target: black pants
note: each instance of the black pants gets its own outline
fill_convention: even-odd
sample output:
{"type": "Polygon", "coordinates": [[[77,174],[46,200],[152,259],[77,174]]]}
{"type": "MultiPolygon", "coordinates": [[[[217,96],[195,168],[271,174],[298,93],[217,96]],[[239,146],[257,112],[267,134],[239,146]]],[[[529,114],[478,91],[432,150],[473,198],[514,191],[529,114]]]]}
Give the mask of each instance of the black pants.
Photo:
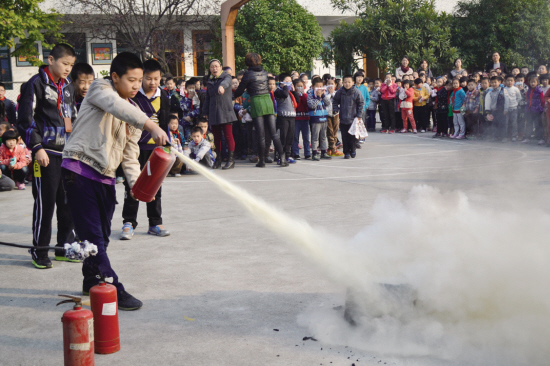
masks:
{"type": "MultiPolygon", "coordinates": [[[[340,123],[340,127],[343,145],[343,153],[346,154],[355,153],[356,151],[356,144],[357,140],[355,136],[348,133],[349,130],[352,124],[344,124],[340,123]]],[[[393,111],[390,115],[394,115],[393,111]]]]}
{"type": "MultiPolygon", "coordinates": [[[[62,183],[62,176],[61,169],[62,157],[56,155],[48,154],[49,159],[49,163],[47,167],[39,166],[34,156],[33,161],[34,176],[32,182],[32,191],[34,199],[32,230],[33,228],[33,246],[49,246],[51,239],[53,214],[56,208],[57,224],[57,246],[62,246],[66,243],[72,243],[74,240],[74,226],[73,217],[70,210],[62,183]]],[[[31,250],[31,254],[34,259],[48,257],[48,252],[44,250],[37,251],[31,250]]],[[[56,255],[64,256],[64,250],[56,251],[56,255]]]]}
{"type": "Polygon", "coordinates": [[[438,112],[436,116],[437,120],[437,132],[447,134],[448,132],[448,111],[443,111],[445,112],[438,112]]]}
{"type": "Polygon", "coordinates": [[[429,117],[427,106],[414,106],[413,109],[413,113],[417,127],[418,130],[427,130],[428,124],[427,120],[429,117]]]}
{"type": "MultiPolygon", "coordinates": [[[[130,194],[130,189],[127,178],[124,182],[125,190],[125,196],[122,214],[123,218],[123,223],[130,222],[135,230],[138,224],[137,217],[139,206],[139,201],[133,199],[130,194]]],[[[147,210],[147,214],[149,221],[149,226],[162,225],[162,217],[161,196],[162,186],[155,196],[155,200],[146,203],[147,210]]],[[[153,150],[140,150],[140,154],[138,159],[140,164],[142,170],[151,155],[153,150]]]]}
{"type": "Polygon", "coordinates": [[[291,157],[291,151],[294,138],[295,130],[295,117],[282,117],[278,116],[277,119],[277,124],[279,128],[280,133],[280,137],[281,143],[283,147],[283,151],[286,155],[286,159],[287,158],[291,157]]]}
{"type": "Polygon", "coordinates": [[[117,287],[118,291],[124,290],[123,285],[118,281],[118,277],[111,265],[107,252],[111,230],[111,225],[116,203],[116,191],[114,185],[103,184],[66,170],[63,171],[63,183],[67,193],[68,201],[74,216],[76,232],[81,240],[87,240],[99,247],[97,255],[88,257],[83,264],[82,270],[85,287],[96,285],[99,281],[97,275],[114,278],[112,284],[117,287]]]}
{"type": "Polygon", "coordinates": [[[395,130],[396,123],[395,120],[395,99],[385,100],[381,98],[380,107],[383,112],[384,116],[382,130],[386,129],[395,130]]]}
{"type": "Polygon", "coordinates": [[[246,122],[247,142],[248,147],[247,151],[248,155],[256,155],[257,153],[257,146],[256,135],[254,131],[254,123],[255,122],[251,121],[250,122],[246,122]]]}
{"type": "Polygon", "coordinates": [[[266,146],[267,135],[273,140],[275,147],[277,153],[282,157],[283,151],[281,141],[276,131],[276,124],[275,115],[263,115],[265,116],[260,116],[253,119],[254,125],[256,132],[257,139],[258,145],[258,154],[260,158],[267,156],[269,152],[270,140],[268,145],[266,146]]]}
{"type": "Polygon", "coordinates": [[[241,121],[236,121],[233,125],[233,137],[235,141],[235,155],[239,157],[239,159],[241,155],[246,155],[247,151],[247,144],[246,127],[241,121]]]}

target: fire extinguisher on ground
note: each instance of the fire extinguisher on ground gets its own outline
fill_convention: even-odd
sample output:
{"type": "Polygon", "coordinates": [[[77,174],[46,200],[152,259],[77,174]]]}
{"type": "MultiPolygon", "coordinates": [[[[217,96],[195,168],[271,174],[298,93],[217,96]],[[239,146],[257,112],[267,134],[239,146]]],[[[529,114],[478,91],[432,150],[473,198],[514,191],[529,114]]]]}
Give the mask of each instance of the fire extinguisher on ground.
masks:
{"type": "Polygon", "coordinates": [[[90,310],[82,308],[82,302],[80,297],[68,295],[58,295],[64,297],[68,297],[69,299],[61,301],[57,305],[74,302],[74,306],[72,310],[67,310],[63,315],[61,320],[63,324],[64,366],[94,366],[94,324],[93,315],[90,310]]]}
{"type": "Polygon", "coordinates": [[[118,319],[118,311],[117,290],[115,286],[107,283],[102,277],[98,285],[94,286],[90,289],[90,304],[94,319],[95,352],[101,354],[109,354],[114,353],[120,350],[119,326],[118,319]]]}

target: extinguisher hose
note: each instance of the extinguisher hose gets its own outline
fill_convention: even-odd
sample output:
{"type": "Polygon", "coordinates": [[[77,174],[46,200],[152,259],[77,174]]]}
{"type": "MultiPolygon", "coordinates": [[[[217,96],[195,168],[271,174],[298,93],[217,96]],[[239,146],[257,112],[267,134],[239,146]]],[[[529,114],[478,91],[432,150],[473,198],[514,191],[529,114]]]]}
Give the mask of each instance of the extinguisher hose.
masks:
{"type": "Polygon", "coordinates": [[[35,246],[27,245],[13,243],[1,242],[0,240],[0,245],[10,246],[13,247],[29,249],[42,250],[58,250],[63,249],[59,247],[55,247],[45,246],[39,247],[35,246]]]}
{"type": "Polygon", "coordinates": [[[97,246],[87,241],[80,242],[76,242],[71,244],[67,243],[62,247],[40,246],[35,246],[13,243],[1,242],[0,240],[0,245],[28,249],[45,251],[54,250],[63,251],[66,258],[70,259],[83,260],[90,256],[95,256],[98,252],[97,246]]]}

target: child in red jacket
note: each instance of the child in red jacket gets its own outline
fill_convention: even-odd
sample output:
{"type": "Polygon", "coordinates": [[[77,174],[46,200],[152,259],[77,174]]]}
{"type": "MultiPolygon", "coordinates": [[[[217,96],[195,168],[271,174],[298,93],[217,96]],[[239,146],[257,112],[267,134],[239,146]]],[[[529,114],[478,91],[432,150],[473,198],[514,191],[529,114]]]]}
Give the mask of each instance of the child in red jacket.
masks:
{"type": "Polygon", "coordinates": [[[17,132],[13,130],[8,130],[3,134],[2,139],[3,143],[0,147],[0,167],[2,174],[8,177],[12,177],[15,182],[16,186],[19,190],[24,190],[25,188],[24,180],[28,173],[28,163],[26,155],[26,149],[17,143],[17,140],[19,136],[17,132]]]}
{"type": "Polygon", "coordinates": [[[300,160],[299,149],[299,142],[300,134],[301,132],[304,148],[305,160],[311,159],[310,135],[309,120],[309,108],[307,104],[307,94],[305,91],[305,87],[304,82],[300,79],[295,79],[293,83],[294,85],[294,90],[293,94],[298,105],[296,109],[295,130],[294,139],[292,149],[292,153],[295,160],[300,160]]]}
{"type": "Polygon", "coordinates": [[[404,80],[402,84],[402,90],[400,93],[401,105],[400,103],[401,110],[401,114],[403,121],[403,128],[399,133],[407,133],[407,121],[409,120],[413,129],[413,133],[417,133],[416,125],[414,117],[412,110],[413,106],[414,89],[410,80],[404,80]]]}

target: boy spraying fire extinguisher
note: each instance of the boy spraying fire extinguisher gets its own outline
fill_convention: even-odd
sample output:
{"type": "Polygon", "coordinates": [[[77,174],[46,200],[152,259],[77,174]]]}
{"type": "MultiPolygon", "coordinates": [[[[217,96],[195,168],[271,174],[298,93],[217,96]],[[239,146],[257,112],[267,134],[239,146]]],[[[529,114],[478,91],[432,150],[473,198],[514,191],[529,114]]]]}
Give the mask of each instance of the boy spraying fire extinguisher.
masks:
{"type": "Polygon", "coordinates": [[[143,129],[149,132],[157,145],[165,145],[168,141],[167,134],[130,100],[140,91],[143,77],[143,65],[138,56],[128,52],[121,52],[114,58],[110,70],[112,80],[100,79],[93,82],[81,106],[80,112],[74,124],[72,134],[63,152],[62,173],[63,183],[74,220],[76,232],[81,240],[87,240],[98,246],[98,254],[85,260],[83,264],[83,293],[88,294],[91,287],[97,284],[101,277],[113,279],[113,285],[117,286],[118,306],[120,310],[138,310],[143,303],[127,292],[111,266],[107,253],[112,220],[116,202],[115,184],[117,167],[121,164],[130,188],[134,185],[140,173],[138,142],[142,134],[143,129]]]}

